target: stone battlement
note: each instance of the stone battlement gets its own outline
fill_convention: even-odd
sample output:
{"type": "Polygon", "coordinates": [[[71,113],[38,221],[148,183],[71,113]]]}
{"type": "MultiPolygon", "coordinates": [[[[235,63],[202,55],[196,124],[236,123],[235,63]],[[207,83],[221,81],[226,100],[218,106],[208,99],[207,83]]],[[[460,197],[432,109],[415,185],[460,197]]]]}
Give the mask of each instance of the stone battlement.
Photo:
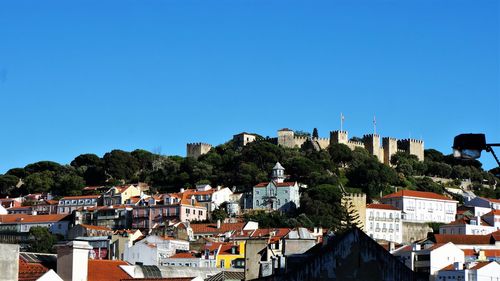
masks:
{"type": "Polygon", "coordinates": [[[193,143],[187,143],[188,146],[210,146],[210,147],[213,145],[206,143],[200,142],[197,142],[193,143]]]}
{"type": "Polygon", "coordinates": [[[349,144],[351,144],[357,146],[364,146],[364,143],[363,142],[353,141],[349,140],[348,143],[349,144]]]}
{"type": "Polygon", "coordinates": [[[400,139],[399,142],[404,143],[417,143],[422,144],[425,142],[422,140],[415,139],[409,138],[405,138],[407,139],[400,139]]]}

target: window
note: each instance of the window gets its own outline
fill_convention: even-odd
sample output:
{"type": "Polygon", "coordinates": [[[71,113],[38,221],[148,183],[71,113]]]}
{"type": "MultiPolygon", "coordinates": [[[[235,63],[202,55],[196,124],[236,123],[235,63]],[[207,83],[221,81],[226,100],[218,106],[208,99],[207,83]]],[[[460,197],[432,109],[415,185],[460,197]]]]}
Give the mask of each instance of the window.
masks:
{"type": "Polygon", "coordinates": [[[256,200],[256,206],[259,206],[259,200],[256,200]]]}
{"type": "Polygon", "coordinates": [[[186,214],[190,214],[190,209],[188,208],[186,208],[186,214]]]}
{"type": "Polygon", "coordinates": [[[278,198],[277,203],[278,206],[281,205],[280,198],[279,200],[278,198]]]}
{"type": "Polygon", "coordinates": [[[220,265],[221,268],[225,268],[225,261],[223,260],[221,260],[220,265]]]}

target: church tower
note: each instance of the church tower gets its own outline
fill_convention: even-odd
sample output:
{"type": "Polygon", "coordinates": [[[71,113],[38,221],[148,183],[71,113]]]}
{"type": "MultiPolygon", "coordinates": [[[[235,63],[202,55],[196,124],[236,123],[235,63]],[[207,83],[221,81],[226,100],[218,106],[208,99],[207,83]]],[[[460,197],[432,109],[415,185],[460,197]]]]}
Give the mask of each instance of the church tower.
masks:
{"type": "Polygon", "coordinates": [[[282,165],[278,162],[277,162],[273,168],[272,173],[272,180],[278,183],[282,183],[284,181],[285,177],[284,170],[285,170],[282,165]]]}

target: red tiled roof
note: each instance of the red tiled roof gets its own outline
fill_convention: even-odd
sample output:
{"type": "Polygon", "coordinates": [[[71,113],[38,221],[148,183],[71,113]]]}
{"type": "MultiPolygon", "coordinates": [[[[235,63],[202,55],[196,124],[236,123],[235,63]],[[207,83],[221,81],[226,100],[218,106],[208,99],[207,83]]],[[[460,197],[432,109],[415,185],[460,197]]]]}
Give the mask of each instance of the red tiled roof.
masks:
{"type": "MultiPolygon", "coordinates": [[[[453,225],[466,225],[470,224],[471,218],[465,217],[463,217],[459,219],[442,226],[453,225]]],[[[486,226],[490,226],[487,222],[481,219],[481,225],[486,226]]]]}
{"type": "Polygon", "coordinates": [[[90,225],[84,224],[79,224],[83,227],[89,229],[95,230],[108,231],[112,232],[113,230],[109,228],[101,226],[90,225]]]}
{"type": "Polygon", "coordinates": [[[195,253],[187,252],[183,252],[181,253],[177,253],[170,257],[171,258],[195,258],[196,256],[196,254],[195,253]]]}
{"type": "Polygon", "coordinates": [[[48,271],[50,269],[46,267],[39,263],[31,263],[27,262],[20,258],[19,260],[18,279],[20,281],[35,281],[48,271]]]}
{"type": "Polygon", "coordinates": [[[437,244],[438,243],[446,243],[451,242],[454,244],[466,245],[468,244],[472,245],[479,244],[490,244],[491,240],[491,235],[472,235],[450,234],[436,234],[434,236],[437,244]]]}
{"type": "Polygon", "coordinates": [[[271,238],[271,242],[275,242],[279,240],[286,235],[292,230],[288,228],[275,228],[273,229],[258,229],[253,232],[251,236],[251,238],[268,237],[270,237],[272,231],[274,234],[271,238]]]}
{"type": "Polygon", "coordinates": [[[40,215],[15,214],[10,214],[8,215],[0,215],[0,223],[34,223],[51,222],[55,222],[63,220],[71,218],[70,217],[70,215],[62,214],[40,215]]]}
{"type": "Polygon", "coordinates": [[[413,197],[431,199],[439,200],[456,201],[447,197],[446,196],[431,192],[426,192],[410,190],[400,190],[400,191],[381,197],[385,199],[388,198],[413,197]]]}
{"type": "MultiPolygon", "coordinates": [[[[285,182],[279,183],[277,182],[273,182],[275,186],[280,187],[284,187],[293,186],[297,183],[293,182],[285,182]]],[[[271,182],[261,182],[254,186],[255,187],[265,187],[271,182]]]]}
{"type": "Polygon", "coordinates": [[[210,195],[216,192],[218,190],[213,188],[212,189],[204,191],[200,191],[192,189],[188,189],[183,192],[189,195],[210,195]]]}
{"type": "Polygon", "coordinates": [[[453,264],[450,264],[446,266],[441,269],[440,271],[448,271],[455,270],[455,268],[453,264]]]}
{"type": "Polygon", "coordinates": [[[218,230],[217,225],[218,224],[213,223],[203,224],[199,224],[192,223],[190,226],[195,234],[198,233],[222,233],[230,231],[239,231],[244,227],[245,223],[222,223],[220,228],[218,230]]]}
{"type": "Polygon", "coordinates": [[[435,243],[434,245],[426,249],[423,250],[427,250],[431,251],[437,249],[446,244],[447,243],[435,243]]]}
{"type": "Polygon", "coordinates": [[[481,268],[491,263],[489,262],[477,262],[477,264],[470,269],[476,270],[481,268]]]}
{"type": "Polygon", "coordinates": [[[67,196],[60,199],[63,200],[69,200],[86,199],[96,199],[100,197],[100,195],[87,195],[85,196],[67,196]]]}
{"type": "Polygon", "coordinates": [[[389,204],[369,204],[365,207],[368,209],[377,209],[394,210],[400,210],[389,204]]]}
{"type": "Polygon", "coordinates": [[[128,265],[128,263],[124,261],[118,260],[88,260],[88,281],[118,281],[124,279],[128,279],[131,277],[124,271],[120,267],[120,265],[128,265]]]}
{"type": "Polygon", "coordinates": [[[479,197],[487,201],[494,203],[500,203],[500,199],[495,199],[491,198],[479,197]]]}
{"type": "MultiPolygon", "coordinates": [[[[486,257],[489,258],[495,257],[494,258],[500,257],[500,249],[480,249],[480,251],[483,251],[486,257]]],[[[477,256],[480,254],[473,249],[462,249],[462,252],[463,250],[465,256],[477,256]]]]}

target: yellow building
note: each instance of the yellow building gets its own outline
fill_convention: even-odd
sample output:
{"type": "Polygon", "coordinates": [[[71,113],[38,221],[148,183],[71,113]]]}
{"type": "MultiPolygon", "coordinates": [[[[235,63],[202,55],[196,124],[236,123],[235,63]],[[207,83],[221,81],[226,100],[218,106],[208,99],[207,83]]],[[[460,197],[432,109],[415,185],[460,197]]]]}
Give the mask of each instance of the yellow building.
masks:
{"type": "Polygon", "coordinates": [[[224,268],[228,269],[233,268],[244,268],[245,252],[245,241],[237,241],[239,242],[213,243],[214,244],[220,244],[217,251],[216,260],[216,268],[224,268]]]}
{"type": "Polygon", "coordinates": [[[113,205],[123,205],[129,198],[141,195],[141,190],[139,186],[133,185],[125,185],[123,186],[115,186],[111,188],[102,196],[104,205],[110,206],[113,205]]]}

